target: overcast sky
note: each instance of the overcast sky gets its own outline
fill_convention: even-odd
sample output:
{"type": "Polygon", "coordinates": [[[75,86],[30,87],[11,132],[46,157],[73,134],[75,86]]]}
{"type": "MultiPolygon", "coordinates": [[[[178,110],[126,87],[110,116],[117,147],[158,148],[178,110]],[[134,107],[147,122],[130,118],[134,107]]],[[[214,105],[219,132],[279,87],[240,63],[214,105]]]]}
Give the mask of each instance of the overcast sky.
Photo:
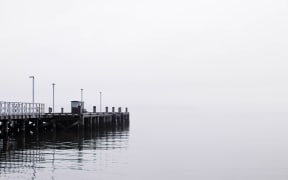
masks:
{"type": "Polygon", "coordinates": [[[36,101],[45,103],[47,108],[52,105],[52,82],[56,83],[56,108],[64,107],[69,108],[71,100],[80,100],[80,89],[84,88],[84,96],[88,109],[93,105],[99,105],[99,91],[103,91],[103,103],[108,106],[149,107],[171,106],[176,108],[188,107],[193,111],[283,111],[288,112],[288,34],[288,0],[243,0],[239,1],[223,0],[200,0],[196,1],[186,0],[147,0],[143,1],[121,0],[107,0],[103,1],[93,0],[51,0],[47,1],[31,0],[0,1],[0,74],[1,78],[0,101],[31,101],[32,80],[28,78],[31,74],[35,76],[35,89],[36,101]]]}

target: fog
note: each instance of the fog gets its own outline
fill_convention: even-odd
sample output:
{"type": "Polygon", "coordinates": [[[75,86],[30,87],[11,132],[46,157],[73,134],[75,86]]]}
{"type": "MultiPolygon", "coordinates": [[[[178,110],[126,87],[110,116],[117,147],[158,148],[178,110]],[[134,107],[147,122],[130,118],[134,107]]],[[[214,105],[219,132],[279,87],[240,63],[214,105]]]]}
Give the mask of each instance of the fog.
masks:
{"type": "Polygon", "coordinates": [[[62,106],[69,110],[70,100],[80,100],[80,89],[84,88],[84,98],[88,111],[94,105],[99,106],[99,91],[103,92],[103,104],[109,106],[126,106],[130,108],[158,108],[162,107],[181,108],[187,108],[191,111],[242,112],[288,112],[287,80],[288,76],[287,68],[288,30],[287,18],[288,14],[288,2],[284,0],[269,1],[265,0],[254,0],[232,1],[224,0],[214,1],[210,0],[198,1],[165,1],[161,0],[131,1],[127,0],[119,1],[110,0],[106,1],[72,1],[61,0],[41,1],[31,0],[0,1],[0,72],[1,80],[0,101],[32,101],[32,80],[28,78],[31,74],[35,76],[35,101],[45,103],[47,108],[52,105],[52,83],[56,83],[55,89],[56,97],[56,107],[59,111],[62,106]]]}

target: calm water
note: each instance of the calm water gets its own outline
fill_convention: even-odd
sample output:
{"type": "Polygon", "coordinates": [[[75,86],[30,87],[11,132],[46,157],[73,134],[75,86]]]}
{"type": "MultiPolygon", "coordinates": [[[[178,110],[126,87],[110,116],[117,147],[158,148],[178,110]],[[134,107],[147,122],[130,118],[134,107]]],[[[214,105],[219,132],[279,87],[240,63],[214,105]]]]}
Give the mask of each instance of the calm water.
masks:
{"type": "Polygon", "coordinates": [[[107,129],[95,132],[73,133],[57,132],[43,135],[12,138],[7,141],[0,140],[0,179],[77,179],[81,178],[90,179],[177,179],[201,179],[205,180],[216,179],[239,179],[268,180],[288,179],[288,113],[201,113],[189,112],[189,108],[185,110],[156,109],[150,108],[145,111],[137,111],[131,112],[130,127],[118,127],[114,129],[107,129]]]}

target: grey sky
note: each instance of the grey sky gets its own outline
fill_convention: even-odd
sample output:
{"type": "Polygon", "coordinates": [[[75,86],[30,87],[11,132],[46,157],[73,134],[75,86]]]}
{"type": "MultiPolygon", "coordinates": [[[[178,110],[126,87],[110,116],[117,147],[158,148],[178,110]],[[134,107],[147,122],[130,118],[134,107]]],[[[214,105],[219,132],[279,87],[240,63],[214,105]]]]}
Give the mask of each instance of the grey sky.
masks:
{"type": "Polygon", "coordinates": [[[98,103],[98,92],[103,90],[104,102],[107,105],[136,107],[163,106],[172,106],[176,107],[187,106],[193,111],[288,111],[287,79],[288,37],[288,2],[284,0],[250,0],[234,1],[224,0],[214,1],[210,0],[198,1],[165,1],[161,0],[131,1],[127,0],[119,1],[84,1],[53,0],[49,1],[15,0],[14,1],[0,1],[0,41],[1,81],[0,100],[9,101],[31,101],[31,80],[27,76],[34,75],[36,79],[36,101],[45,103],[47,107],[51,106],[52,92],[52,82],[56,82],[56,96],[57,108],[63,107],[68,108],[70,100],[80,99],[80,88],[84,88],[84,97],[89,107],[98,103]]]}

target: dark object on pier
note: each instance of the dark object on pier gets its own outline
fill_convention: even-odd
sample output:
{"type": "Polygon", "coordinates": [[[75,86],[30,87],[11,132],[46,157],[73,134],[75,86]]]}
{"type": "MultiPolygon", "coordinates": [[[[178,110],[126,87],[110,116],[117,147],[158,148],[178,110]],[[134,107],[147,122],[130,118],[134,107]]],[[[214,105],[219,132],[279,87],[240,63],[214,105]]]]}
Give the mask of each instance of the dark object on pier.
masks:
{"type": "Polygon", "coordinates": [[[84,102],[78,101],[71,101],[71,113],[75,114],[79,114],[84,107],[84,102]],[[79,108],[80,105],[80,110],[79,108]]]}

